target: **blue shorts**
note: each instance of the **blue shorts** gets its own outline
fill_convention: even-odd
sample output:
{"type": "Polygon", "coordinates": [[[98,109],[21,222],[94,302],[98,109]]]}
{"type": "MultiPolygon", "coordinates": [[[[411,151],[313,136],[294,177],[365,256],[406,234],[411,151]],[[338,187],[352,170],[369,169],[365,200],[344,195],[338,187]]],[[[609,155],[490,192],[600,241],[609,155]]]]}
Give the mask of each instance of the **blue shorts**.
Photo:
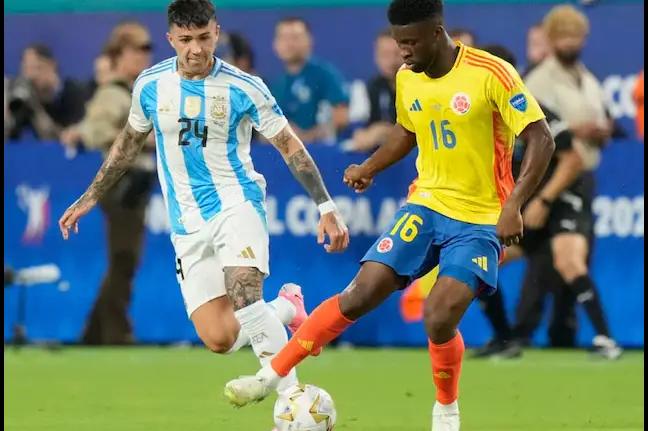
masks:
{"type": "Polygon", "coordinates": [[[454,220],[424,206],[406,203],[395,215],[393,224],[374,244],[361,260],[379,262],[392,268],[398,275],[406,277],[411,281],[424,275],[439,264],[439,276],[449,276],[468,285],[474,290],[476,295],[491,294],[496,290],[499,259],[502,250],[493,225],[479,225],[454,220]]]}

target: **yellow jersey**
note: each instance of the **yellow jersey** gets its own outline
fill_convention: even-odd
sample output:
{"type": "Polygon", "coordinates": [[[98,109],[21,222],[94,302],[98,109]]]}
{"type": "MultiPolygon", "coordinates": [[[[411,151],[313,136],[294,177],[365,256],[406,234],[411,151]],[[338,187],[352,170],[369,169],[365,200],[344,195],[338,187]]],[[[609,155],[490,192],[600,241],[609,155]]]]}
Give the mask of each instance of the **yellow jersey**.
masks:
{"type": "Polygon", "coordinates": [[[514,183],[511,170],[514,139],[528,124],[543,119],[544,115],[538,103],[529,92],[516,71],[509,63],[484,51],[458,43],[460,50],[452,69],[444,76],[434,79],[423,73],[415,73],[404,66],[396,75],[396,101],[397,123],[416,134],[418,153],[416,164],[418,177],[410,188],[408,203],[422,205],[456,220],[476,224],[496,224],[503,204],[513,189],[514,183]]]}

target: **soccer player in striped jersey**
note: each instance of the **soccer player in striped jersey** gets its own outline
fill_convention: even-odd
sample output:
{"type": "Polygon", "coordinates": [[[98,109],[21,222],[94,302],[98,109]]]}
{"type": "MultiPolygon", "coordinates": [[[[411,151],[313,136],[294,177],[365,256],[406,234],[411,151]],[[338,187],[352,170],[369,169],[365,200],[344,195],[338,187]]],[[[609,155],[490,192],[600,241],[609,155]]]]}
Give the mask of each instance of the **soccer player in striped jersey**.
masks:
{"type": "MultiPolygon", "coordinates": [[[[59,223],[64,239],[68,238],[70,228],[77,232],[79,219],[90,211],[133,161],[151,130],[155,134],[158,172],[172,230],[171,238],[176,254],[176,269],[187,312],[204,344],[216,353],[229,353],[249,343],[262,364],[266,364],[288,340],[282,322],[293,332],[306,318],[300,286],[288,284],[281,289],[279,298],[266,305],[262,295],[263,280],[269,274],[268,237],[265,207],[265,179],[254,170],[250,154],[251,128],[256,129],[278,149],[295,177],[305,188],[318,206],[321,214],[317,241],[323,244],[327,235],[331,243],[324,245],[328,252],[342,251],[348,244],[348,233],[311,157],[290,127],[280,108],[261,79],[245,73],[214,56],[219,31],[213,6],[209,0],[175,0],[168,7],[169,32],[166,37],[178,55],[164,61],[141,73],[134,86],[131,109],[127,124],[112,146],[109,154],[89,188],[61,217],[59,223]]],[[[278,390],[296,383],[296,373],[290,373],[281,383],[278,390]]]]}
{"type": "Polygon", "coordinates": [[[377,241],[364,257],[358,274],[346,289],[318,306],[274,359],[254,376],[245,376],[228,382],[224,392],[237,406],[263,399],[290,370],[310,354],[335,338],[356,320],[382,303],[390,294],[439,265],[438,278],[425,303],[424,316],[437,399],[432,412],[432,428],[436,431],[455,431],[459,429],[458,386],[464,347],[457,325],[475,296],[495,291],[497,283],[497,269],[503,245],[518,244],[523,233],[521,207],[537,187],[549,163],[555,146],[543,113],[513,67],[504,61],[485,52],[451,40],[443,26],[441,0],[392,0],[388,13],[392,34],[399,46],[405,63],[396,76],[396,122],[386,143],[360,165],[352,165],[345,171],[344,181],[358,192],[370,186],[375,175],[402,158],[418,145],[417,177],[406,204],[397,212],[393,225],[377,241]],[[516,184],[511,173],[512,149],[515,136],[522,136],[528,145],[516,184]]]}

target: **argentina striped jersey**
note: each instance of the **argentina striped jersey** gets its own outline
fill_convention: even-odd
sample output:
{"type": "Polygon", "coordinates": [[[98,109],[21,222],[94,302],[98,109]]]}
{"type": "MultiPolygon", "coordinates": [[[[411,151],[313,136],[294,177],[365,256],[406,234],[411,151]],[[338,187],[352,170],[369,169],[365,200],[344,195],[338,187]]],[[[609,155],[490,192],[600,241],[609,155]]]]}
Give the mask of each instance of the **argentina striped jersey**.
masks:
{"type": "Polygon", "coordinates": [[[197,231],[206,222],[222,211],[247,201],[251,202],[264,220],[265,178],[254,170],[250,154],[250,144],[253,127],[267,138],[271,138],[281,131],[288,123],[267,87],[260,78],[248,74],[217,58],[209,75],[201,80],[184,80],[177,71],[177,56],[159,63],[141,73],[134,86],[129,123],[136,131],[145,132],[155,129],[158,175],[167,208],[172,230],[175,234],[185,234],[197,231]]]}

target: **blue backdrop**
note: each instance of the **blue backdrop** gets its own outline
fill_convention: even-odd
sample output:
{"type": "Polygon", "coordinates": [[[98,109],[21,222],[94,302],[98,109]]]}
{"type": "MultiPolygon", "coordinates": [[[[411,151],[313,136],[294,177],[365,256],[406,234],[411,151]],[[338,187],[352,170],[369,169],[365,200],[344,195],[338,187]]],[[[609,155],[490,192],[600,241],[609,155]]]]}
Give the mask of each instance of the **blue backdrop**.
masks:
{"type": "MultiPolygon", "coordinates": [[[[5,202],[5,262],[17,267],[52,262],[60,265],[65,283],[28,287],[26,321],[29,338],[76,341],[94,300],[106,265],[105,234],[101,211],[95,210],[81,221],[80,234],[64,243],[55,223],[65,208],[85,190],[101,162],[100,155],[87,153],[68,161],[57,144],[21,143],[5,145],[5,202]]],[[[254,166],[268,179],[268,211],[271,236],[271,274],[266,285],[266,299],[272,299],[283,282],[294,281],[304,286],[309,310],[331,295],[343,289],[358,269],[357,261],[380,233],[388,226],[414,175],[413,155],[383,173],[369,192],[359,195],[347,190],[340,180],[346,165],[362,160],[361,156],[340,154],[335,148],[312,146],[311,151],[348,222],[352,238],[351,247],[342,255],[328,255],[316,243],[314,232],[318,217],[316,209],[295,181],[274,149],[260,144],[253,149],[254,166]]],[[[613,334],[625,346],[643,346],[644,293],[643,174],[644,145],[635,141],[615,141],[605,150],[602,164],[598,171],[598,196],[594,204],[597,237],[593,262],[593,275],[599,286],[613,334]]],[[[141,267],[137,275],[131,312],[137,338],[143,342],[171,342],[197,339],[185,312],[176,279],[173,251],[168,236],[168,221],[158,190],[149,205],[145,251],[141,267]]],[[[399,311],[399,294],[395,294],[377,310],[364,318],[343,335],[344,341],[369,345],[424,345],[425,337],[421,323],[404,324],[399,311]]],[[[481,343],[489,338],[491,332],[478,307],[472,306],[462,323],[464,338],[469,346],[481,343]]],[[[515,263],[501,272],[509,313],[517,300],[524,263],[515,263]]],[[[11,328],[17,316],[17,288],[5,289],[5,341],[11,337],[11,328]]],[[[588,344],[594,333],[579,310],[579,343],[588,344]]],[[[544,324],[534,340],[541,345],[546,342],[544,324]]]]}
{"type": "MultiPolygon", "coordinates": [[[[349,82],[357,79],[366,80],[376,73],[373,57],[373,39],[387,24],[385,6],[369,7],[350,7],[238,10],[218,10],[217,15],[223,30],[240,32],[249,39],[255,53],[258,73],[266,80],[273,80],[281,71],[281,66],[272,49],[272,41],[275,22],[287,15],[303,16],[311,25],[314,37],[314,50],[316,55],[336,65],[349,82]]],[[[134,17],[149,27],[155,44],[154,61],[159,61],[174,55],[165,37],[167,28],[165,12],[153,13],[5,14],[4,19],[4,74],[15,75],[19,68],[21,51],[30,43],[41,42],[51,46],[60,66],[62,75],[85,79],[91,79],[93,60],[99,53],[112,27],[121,20],[134,17]]],[[[603,84],[608,101],[608,108],[615,119],[619,119],[630,136],[634,136],[634,127],[630,121],[635,114],[630,92],[636,75],[644,66],[644,2],[614,1],[597,4],[584,9],[590,20],[591,32],[582,59],[603,84]]],[[[552,6],[551,2],[534,3],[502,3],[476,2],[472,4],[447,4],[445,14],[447,28],[462,27],[475,31],[478,45],[498,43],[508,47],[516,55],[521,71],[525,63],[526,32],[530,26],[540,21],[552,6]]]]}

